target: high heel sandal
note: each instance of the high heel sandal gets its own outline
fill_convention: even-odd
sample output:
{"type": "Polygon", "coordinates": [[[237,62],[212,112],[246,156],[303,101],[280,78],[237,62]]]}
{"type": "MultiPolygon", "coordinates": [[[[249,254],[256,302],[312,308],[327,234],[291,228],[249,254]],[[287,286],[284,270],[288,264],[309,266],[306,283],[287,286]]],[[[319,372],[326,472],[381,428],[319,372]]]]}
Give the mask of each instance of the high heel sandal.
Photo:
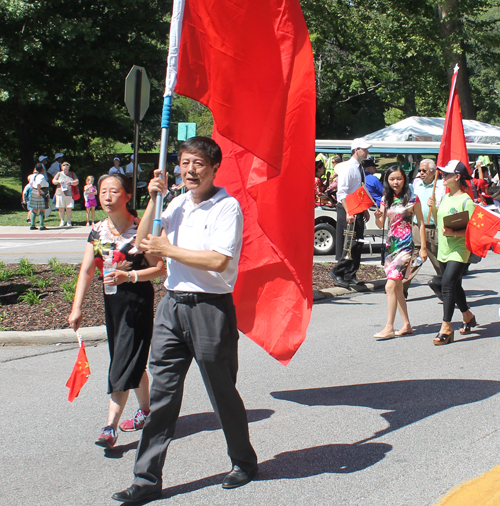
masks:
{"type": "Polygon", "coordinates": [[[461,335],[466,335],[471,333],[471,328],[474,327],[478,325],[475,316],[473,315],[471,319],[467,323],[463,322],[463,324],[459,331],[461,335]]]}
{"type": "Polygon", "coordinates": [[[436,337],[433,341],[434,345],[443,345],[448,344],[454,342],[454,333],[453,330],[450,334],[440,333],[438,333],[436,337]]]}

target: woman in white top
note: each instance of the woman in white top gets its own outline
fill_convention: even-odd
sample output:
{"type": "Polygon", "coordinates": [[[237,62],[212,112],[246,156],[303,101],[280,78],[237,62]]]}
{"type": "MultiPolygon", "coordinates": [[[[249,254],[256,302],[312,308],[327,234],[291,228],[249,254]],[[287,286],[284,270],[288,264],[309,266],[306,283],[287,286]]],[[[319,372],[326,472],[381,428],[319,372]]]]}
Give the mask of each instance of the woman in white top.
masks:
{"type": "Polygon", "coordinates": [[[36,216],[40,215],[40,230],[47,230],[44,225],[45,211],[49,207],[48,200],[48,187],[49,185],[45,177],[45,170],[42,164],[38,163],[35,167],[35,171],[31,180],[31,187],[32,187],[29,199],[29,202],[31,210],[31,223],[30,230],[37,230],[35,224],[36,216]]]}
{"type": "Polygon", "coordinates": [[[75,174],[69,170],[71,165],[67,162],[64,162],[61,166],[61,171],[57,173],[51,182],[57,187],[55,196],[56,196],[55,206],[58,208],[60,217],[60,226],[66,226],[65,213],[67,218],[67,225],[72,226],[71,218],[72,214],[72,210],[74,207],[74,199],[73,201],[71,186],[77,186],[79,182],[75,174]]]}

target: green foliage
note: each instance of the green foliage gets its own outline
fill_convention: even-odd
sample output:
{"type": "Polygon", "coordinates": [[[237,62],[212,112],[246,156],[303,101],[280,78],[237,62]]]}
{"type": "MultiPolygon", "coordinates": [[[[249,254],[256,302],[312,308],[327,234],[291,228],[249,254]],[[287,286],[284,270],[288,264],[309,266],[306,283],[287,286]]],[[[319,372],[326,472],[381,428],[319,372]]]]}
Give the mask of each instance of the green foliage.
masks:
{"type": "Polygon", "coordinates": [[[61,263],[56,257],[50,259],[48,263],[51,269],[55,274],[60,275],[70,276],[74,274],[76,270],[76,268],[74,265],[61,263]]]}
{"type": "Polygon", "coordinates": [[[69,302],[73,301],[74,299],[77,282],[77,277],[76,277],[71,280],[71,281],[63,283],[60,286],[62,289],[64,293],[64,299],[69,302]]]}
{"type": "Polygon", "coordinates": [[[52,303],[49,304],[43,309],[45,313],[49,313],[56,309],[56,304],[52,302],[52,303]]]}
{"type": "Polygon", "coordinates": [[[52,283],[53,282],[53,278],[49,278],[39,277],[39,278],[35,280],[32,284],[35,288],[44,289],[44,290],[48,288],[52,283]]]}
{"type": "Polygon", "coordinates": [[[6,312],[2,312],[4,313],[0,314],[0,331],[7,331],[12,329],[10,327],[1,325],[1,324],[6,317],[7,317],[7,313],[6,312]]]}
{"type": "Polygon", "coordinates": [[[41,302],[41,294],[37,293],[37,292],[30,289],[29,289],[17,298],[20,302],[24,302],[30,305],[40,304],[41,302]]]}
{"type": "Polygon", "coordinates": [[[19,265],[16,271],[16,273],[22,276],[30,277],[34,275],[35,269],[35,268],[32,262],[31,262],[26,258],[22,258],[19,263],[19,265]]]}
{"type": "Polygon", "coordinates": [[[7,281],[11,279],[15,274],[13,271],[8,269],[3,268],[1,269],[0,270],[0,281],[7,281]]]}

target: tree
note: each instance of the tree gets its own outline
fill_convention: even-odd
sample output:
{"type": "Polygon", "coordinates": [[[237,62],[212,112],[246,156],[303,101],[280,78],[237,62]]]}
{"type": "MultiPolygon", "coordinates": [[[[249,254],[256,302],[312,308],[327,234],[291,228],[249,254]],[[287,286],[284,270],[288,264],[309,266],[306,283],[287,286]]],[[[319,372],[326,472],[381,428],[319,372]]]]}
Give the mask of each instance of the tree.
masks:
{"type": "Polygon", "coordinates": [[[24,175],[32,170],[35,156],[61,150],[70,153],[86,153],[95,138],[109,139],[126,142],[132,140],[133,129],[123,104],[124,78],[133,64],[146,66],[152,85],[152,99],[146,122],[154,120],[158,126],[161,111],[168,31],[168,16],[171,10],[171,2],[159,0],[54,0],[4,0],[0,5],[0,14],[3,21],[0,42],[0,117],[5,138],[0,148],[0,156],[5,159],[19,161],[24,175]]]}

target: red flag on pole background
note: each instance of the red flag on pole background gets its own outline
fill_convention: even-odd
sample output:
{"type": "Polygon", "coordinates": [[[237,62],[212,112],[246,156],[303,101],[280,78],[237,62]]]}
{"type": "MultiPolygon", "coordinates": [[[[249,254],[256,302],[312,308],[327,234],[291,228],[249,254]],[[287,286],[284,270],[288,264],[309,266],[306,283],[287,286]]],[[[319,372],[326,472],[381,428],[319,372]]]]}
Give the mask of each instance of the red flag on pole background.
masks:
{"type": "Polygon", "coordinates": [[[363,212],[368,209],[372,206],[376,204],[374,200],[364,184],[356,190],[345,198],[345,202],[348,214],[355,215],[363,212]]]}
{"type": "Polygon", "coordinates": [[[466,231],[466,243],[468,250],[479,256],[484,258],[489,250],[493,247],[493,251],[500,254],[500,240],[494,237],[500,229],[500,216],[480,206],[477,205],[468,223],[466,231]]]}
{"type": "Polygon", "coordinates": [[[90,370],[85,350],[84,342],[81,342],[78,355],[71,374],[66,384],[69,389],[68,397],[68,401],[71,402],[79,395],[81,389],[86,382],[90,374],[90,370]]]}
{"type": "Polygon", "coordinates": [[[185,4],[176,92],[199,101],[212,110],[215,122],[213,139],[222,147],[223,161],[217,175],[216,184],[223,186],[240,202],[245,218],[245,224],[238,279],[234,294],[239,329],[284,364],[288,363],[305,338],[312,307],[312,277],[314,222],[315,86],[313,57],[307,28],[298,0],[188,0],[185,4]]]}
{"type": "MultiPolygon", "coordinates": [[[[470,172],[470,168],[465,136],[463,126],[463,121],[460,103],[458,93],[456,89],[456,84],[459,68],[457,63],[454,68],[454,72],[452,77],[448,104],[440,146],[438,157],[436,163],[437,167],[443,167],[451,160],[461,160],[470,172]]],[[[474,200],[471,184],[472,183],[468,182],[468,194],[474,200]]]]}

